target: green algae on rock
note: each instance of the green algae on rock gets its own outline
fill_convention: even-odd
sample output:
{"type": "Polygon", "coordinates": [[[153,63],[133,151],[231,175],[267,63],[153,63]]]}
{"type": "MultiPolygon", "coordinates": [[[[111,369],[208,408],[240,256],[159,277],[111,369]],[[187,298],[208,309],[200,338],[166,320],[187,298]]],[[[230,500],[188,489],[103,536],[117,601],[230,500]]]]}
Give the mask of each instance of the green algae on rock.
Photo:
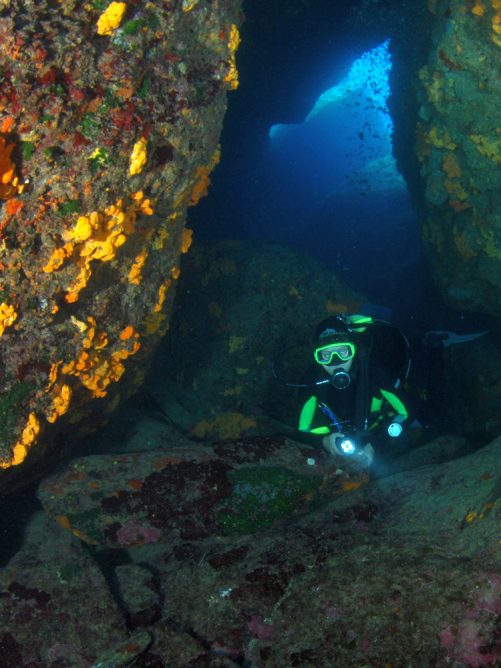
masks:
{"type": "Polygon", "coordinates": [[[320,477],[299,474],[282,467],[259,466],[246,468],[230,472],[228,476],[232,484],[232,495],[226,500],[221,502],[218,511],[218,519],[224,535],[233,535],[252,533],[269,526],[277,519],[286,517],[303,504],[310,494],[311,498],[318,497],[319,487],[322,481],[320,477]]]}

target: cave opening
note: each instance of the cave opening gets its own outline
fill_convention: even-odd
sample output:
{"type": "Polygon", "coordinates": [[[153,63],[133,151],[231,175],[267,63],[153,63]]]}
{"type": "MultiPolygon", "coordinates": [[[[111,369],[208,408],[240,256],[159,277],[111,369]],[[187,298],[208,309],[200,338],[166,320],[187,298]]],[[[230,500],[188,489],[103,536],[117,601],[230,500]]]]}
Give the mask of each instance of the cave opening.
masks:
{"type": "Polygon", "coordinates": [[[304,74],[315,81],[308,94],[305,80],[289,81],[287,90],[293,110],[286,111],[283,99],[256,100],[255,75],[246,83],[246,68],[252,54],[243,53],[242,84],[230,101],[222,137],[222,163],[213,173],[209,196],[190,212],[189,224],[194,228],[196,238],[206,241],[232,238],[265,240],[308,253],[319,259],[351,287],[373,303],[390,309],[400,324],[420,322],[423,327],[436,325],[430,312],[441,310],[440,298],[432,282],[422,248],[419,213],[395,160],[393,148],[393,120],[388,104],[393,53],[390,35],[377,33],[368,37],[349,40],[349,34],[322,50],[322,63],[310,55],[322,72],[304,74]],[[269,101],[271,111],[262,108],[269,101]],[[248,130],[250,138],[241,137],[248,130]]]}
{"type": "Polygon", "coordinates": [[[270,142],[266,160],[267,180],[273,189],[267,192],[267,216],[260,224],[273,231],[273,238],[316,255],[354,288],[376,303],[388,305],[399,311],[400,318],[406,311],[406,302],[411,302],[414,310],[422,299],[421,287],[425,275],[419,233],[419,222],[404,180],[397,167],[392,148],[393,123],[387,103],[390,92],[389,78],[391,67],[390,39],[366,51],[352,62],[346,75],[335,85],[320,95],[302,123],[273,125],[269,132],[270,142]],[[413,295],[409,300],[409,286],[402,292],[402,277],[410,274],[414,277],[410,284],[413,295]]]}

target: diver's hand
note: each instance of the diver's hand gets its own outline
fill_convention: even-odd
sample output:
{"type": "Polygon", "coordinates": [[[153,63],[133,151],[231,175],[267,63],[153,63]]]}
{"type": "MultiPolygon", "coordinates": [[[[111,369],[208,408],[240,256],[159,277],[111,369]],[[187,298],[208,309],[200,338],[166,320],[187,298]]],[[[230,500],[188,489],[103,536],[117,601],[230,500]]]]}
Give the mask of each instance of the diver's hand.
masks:
{"type": "Polygon", "coordinates": [[[374,448],[370,442],[365,443],[364,448],[357,448],[353,454],[347,454],[340,449],[339,444],[346,436],[340,432],[334,432],[323,438],[323,446],[331,455],[343,457],[343,459],[351,461],[352,464],[365,469],[370,467],[374,459],[374,448]]]}
{"type": "Polygon", "coordinates": [[[371,443],[367,443],[364,448],[358,451],[355,455],[357,459],[359,464],[364,468],[369,468],[372,464],[374,457],[375,452],[373,447],[371,443]]]}
{"type": "Polygon", "coordinates": [[[336,444],[339,440],[344,438],[344,434],[340,432],[334,432],[324,437],[322,441],[323,446],[330,454],[339,456],[343,454],[336,444]]]}

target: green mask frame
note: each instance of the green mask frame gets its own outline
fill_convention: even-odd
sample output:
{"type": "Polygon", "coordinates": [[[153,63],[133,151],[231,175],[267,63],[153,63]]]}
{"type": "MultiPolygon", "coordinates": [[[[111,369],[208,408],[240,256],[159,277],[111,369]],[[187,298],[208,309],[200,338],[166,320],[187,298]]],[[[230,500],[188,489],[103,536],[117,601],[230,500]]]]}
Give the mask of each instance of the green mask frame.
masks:
{"type": "Polygon", "coordinates": [[[324,366],[337,365],[345,363],[354,358],[356,351],[356,345],[348,341],[344,342],[340,341],[332,342],[321,346],[315,349],[313,355],[316,362],[324,366]]]}

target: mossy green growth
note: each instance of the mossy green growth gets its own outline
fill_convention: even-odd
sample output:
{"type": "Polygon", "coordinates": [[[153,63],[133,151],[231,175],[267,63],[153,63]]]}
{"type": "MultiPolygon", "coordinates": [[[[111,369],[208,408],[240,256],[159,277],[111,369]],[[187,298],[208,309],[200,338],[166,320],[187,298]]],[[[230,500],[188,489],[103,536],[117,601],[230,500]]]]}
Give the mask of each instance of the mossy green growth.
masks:
{"type": "Polygon", "coordinates": [[[151,81],[149,78],[145,78],[142,82],[140,86],[137,91],[138,96],[143,99],[147,98],[149,94],[151,86],[151,81]]]}
{"type": "Polygon", "coordinates": [[[136,34],[139,30],[147,25],[146,19],[134,19],[128,21],[124,24],[122,29],[125,34],[131,35],[136,34]]]}
{"type": "Polygon", "coordinates": [[[67,563],[60,567],[57,571],[57,576],[60,582],[64,584],[80,576],[82,569],[78,564],[67,563]]]}
{"type": "Polygon", "coordinates": [[[105,542],[101,527],[101,513],[99,509],[92,509],[78,513],[68,513],[67,516],[68,520],[73,531],[78,531],[84,541],[85,540],[98,544],[105,542]]]}
{"type": "Polygon", "coordinates": [[[65,88],[60,84],[56,84],[54,87],[54,93],[59,97],[64,97],[66,94],[65,88]]]}
{"type": "Polygon", "coordinates": [[[107,91],[98,109],[98,113],[101,118],[107,116],[112,109],[120,108],[121,103],[118,97],[114,95],[111,91],[107,91]]]}
{"type": "Polygon", "coordinates": [[[19,405],[23,403],[32,390],[32,384],[25,382],[19,382],[14,385],[10,391],[0,394],[0,445],[8,447],[16,440],[19,434],[17,432],[17,418],[19,405]]]}
{"type": "Polygon", "coordinates": [[[230,535],[251,533],[269,526],[277,519],[282,518],[296,509],[301,503],[306,495],[316,492],[320,486],[320,478],[305,476],[295,473],[283,467],[252,467],[236,470],[228,474],[233,486],[233,494],[218,507],[216,514],[224,535],[230,535]]]}
{"type": "Polygon", "coordinates": [[[21,141],[21,147],[23,160],[30,160],[35,150],[35,145],[31,142],[27,141],[23,141],[22,143],[21,141]]]}
{"type": "Polygon", "coordinates": [[[84,136],[88,138],[93,138],[99,133],[100,129],[100,120],[95,114],[91,113],[85,113],[82,118],[81,123],[81,131],[84,136]]]}
{"type": "Polygon", "coordinates": [[[82,204],[81,200],[77,199],[73,200],[71,199],[63,202],[58,205],[57,212],[59,216],[65,217],[72,213],[80,213],[82,209],[82,204]]]}
{"type": "Polygon", "coordinates": [[[89,159],[90,163],[90,170],[93,175],[108,165],[110,160],[110,156],[109,151],[103,148],[98,148],[89,159]]]}

